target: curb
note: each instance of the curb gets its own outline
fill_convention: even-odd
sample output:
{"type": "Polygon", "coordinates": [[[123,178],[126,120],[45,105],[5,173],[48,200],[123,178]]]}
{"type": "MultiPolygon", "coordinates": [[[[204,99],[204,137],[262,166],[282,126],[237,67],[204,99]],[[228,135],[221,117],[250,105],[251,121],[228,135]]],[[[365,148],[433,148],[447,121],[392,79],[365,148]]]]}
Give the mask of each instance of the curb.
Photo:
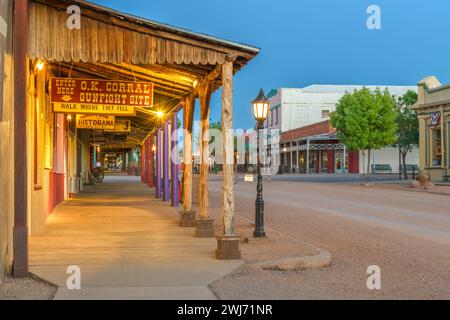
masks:
{"type": "Polygon", "coordinates": [[[304,256],[300,257],[286,258],[275,260],[269,260],[253,263],[247,264],[247,266],[264,270],[287,271],[296,271],[308,269],[316,269],[330,266],[332,261],[331,255],[328,251],[322,250],[319,254],[312,256],[304,256]]]}

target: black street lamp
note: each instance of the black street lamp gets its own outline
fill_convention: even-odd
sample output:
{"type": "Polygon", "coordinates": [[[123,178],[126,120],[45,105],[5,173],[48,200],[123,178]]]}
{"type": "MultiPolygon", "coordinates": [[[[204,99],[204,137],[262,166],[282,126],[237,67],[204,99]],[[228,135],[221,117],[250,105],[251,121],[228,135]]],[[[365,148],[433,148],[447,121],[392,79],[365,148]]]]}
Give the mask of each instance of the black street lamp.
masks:
{"type": "Polygon", "coordinates": [[[260,135],[259,131],[263,128],[263,124],[268,114],[270,102],[266,97],[262,88],[257,97],[252,101],[253,109],[254,116],[257,122],[257,189],[257,195],[255,203],[255,229],[253,235],[255,237],[261,238],[265,237],[264,224],[264,211],[263,188],[263,184],[261,172],[261,166],[259,150],[260,135]]]}

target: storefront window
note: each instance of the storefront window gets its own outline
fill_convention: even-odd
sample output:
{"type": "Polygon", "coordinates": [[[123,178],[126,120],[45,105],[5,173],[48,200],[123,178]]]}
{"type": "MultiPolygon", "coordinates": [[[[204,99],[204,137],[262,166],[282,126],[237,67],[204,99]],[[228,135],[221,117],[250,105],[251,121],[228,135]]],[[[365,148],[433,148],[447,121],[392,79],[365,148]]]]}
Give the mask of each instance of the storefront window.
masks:
{"type": "Polygon", "coordinates": [[[441,133],[441,129],[439,128],[432,128],[431,131],[431,145],[432,151],[431,149],[432,161],[432,166],[440,166],[442,162],[442,148],[441,133]]]}

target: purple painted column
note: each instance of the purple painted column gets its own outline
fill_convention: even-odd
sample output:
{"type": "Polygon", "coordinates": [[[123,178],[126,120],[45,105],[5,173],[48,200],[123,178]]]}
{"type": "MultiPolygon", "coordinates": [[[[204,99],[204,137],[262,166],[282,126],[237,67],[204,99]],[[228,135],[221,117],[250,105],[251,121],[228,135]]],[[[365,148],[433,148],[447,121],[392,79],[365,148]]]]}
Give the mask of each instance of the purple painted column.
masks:
{"type": "Polygon", "coordinates": [[[168,130],[169,122],[168,120],[164,125],[163,140],[163,192],[163,201],[168,202],[170,198],[169,189],[169,134],[168,130]]]}
{"type": "Polygon", "coordinates": [[[156,182],[156,198],[161,198],[162,191],[161,180],[161,144],[161,129],[157,127],[156,132],[156,182]]]}
{"type": "Polygon", "coordinates": [[[178,187],[178,140],[177,127],[178,121],[177,114],[175,111],[172,117],[171,151],[171,207],[178,207],[179,200],[178,187]]]}

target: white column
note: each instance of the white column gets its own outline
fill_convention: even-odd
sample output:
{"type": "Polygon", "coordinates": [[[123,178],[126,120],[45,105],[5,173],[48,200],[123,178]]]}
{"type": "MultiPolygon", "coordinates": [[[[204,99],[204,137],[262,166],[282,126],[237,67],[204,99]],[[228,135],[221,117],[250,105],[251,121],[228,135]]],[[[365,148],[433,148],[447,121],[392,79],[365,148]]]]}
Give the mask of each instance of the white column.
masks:
{"type": "Polygon", "coordinates": [[[310,154],[310,141],[308,138],[306,145],[306,173],[309,174],[310,172],[310,160],[309,162],[310,154]]]}

